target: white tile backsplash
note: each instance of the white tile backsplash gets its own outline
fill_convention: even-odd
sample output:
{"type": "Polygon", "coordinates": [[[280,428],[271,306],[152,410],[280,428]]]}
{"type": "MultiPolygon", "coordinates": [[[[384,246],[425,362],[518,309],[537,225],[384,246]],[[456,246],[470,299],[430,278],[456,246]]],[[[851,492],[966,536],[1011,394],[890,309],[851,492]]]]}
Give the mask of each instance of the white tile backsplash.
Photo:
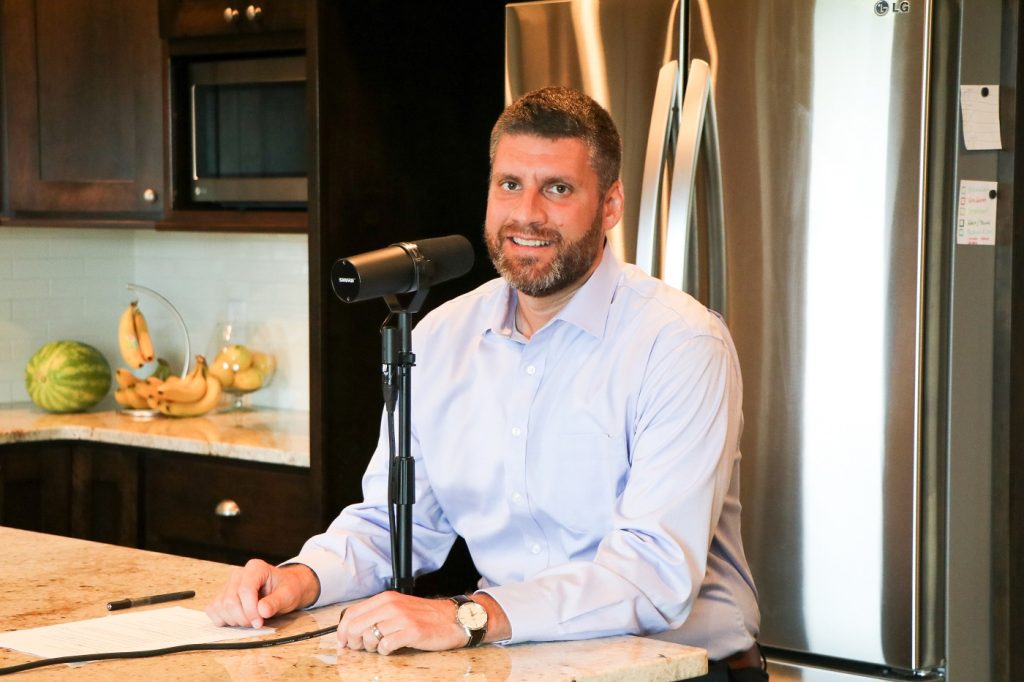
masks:
{"type": "Polygon", "coordinates": [[[158,232],[150,230],[0,227],[0,403],[28,400],[23,384],[24,365],[36,348],[51,340],[68,337],[96,346],[115,367],[122,365],[116,342],[117,319],[130,300],[137,297],[150,325],[157,352],[179,370],[185,354],[184,338],[173,315],[160,301],[144,291],[134,294],[125,285],[132,283],[153,289],[169,300],[180,313],[188,329],[192,353],[210,354],[217,324],[231,312],[267,338],[278,358],[278,369],[270,385],[250,396],[254,405],[306,410],[309,403],[308,269],[307,238],[303,235],[266,235],[158,232]]]}

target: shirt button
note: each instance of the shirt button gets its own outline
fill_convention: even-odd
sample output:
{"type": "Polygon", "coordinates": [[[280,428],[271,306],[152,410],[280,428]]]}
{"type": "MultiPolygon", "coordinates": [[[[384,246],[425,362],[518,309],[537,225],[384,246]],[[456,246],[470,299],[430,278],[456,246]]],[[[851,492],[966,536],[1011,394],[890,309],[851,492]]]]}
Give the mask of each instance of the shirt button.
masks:
{"type": "Polygon", "coordinates": [[[521,429],[517,427],[513,427],[511,431],[511,434],[515,437],[519,437],[521,434],[521,429]]]}
{"type": "Polygon", "coordinates": [[[536,367],[532,365],[531,365],[526,368],[526,373],[529,375],[534,375],[536,372],[536,367]]]}
{"type": "Polygon", "coordinates": [[[530,549],[531,553],[535,555],[539,554],[540,553],[542,548],[539,544],[534,544],[530,549]]]}
{"type": "Polygon", "coordinates": [[[522,495],[517,492],[513,494],[511,498],[514,503],[518,504],[522,503],[523,499],[522,495]]]}

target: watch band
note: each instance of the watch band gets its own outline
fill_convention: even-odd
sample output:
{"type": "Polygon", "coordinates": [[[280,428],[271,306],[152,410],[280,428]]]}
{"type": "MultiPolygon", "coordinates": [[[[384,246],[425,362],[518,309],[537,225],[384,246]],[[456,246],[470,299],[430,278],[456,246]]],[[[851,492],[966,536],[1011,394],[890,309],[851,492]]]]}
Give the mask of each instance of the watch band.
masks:
{"type": "Polygon", "coordinates": [[[456,623],[465,629],[468,639],[467,643],[464,647],[471,648],[477,646],[481,643],[486,633],[486,621],[483,627],[476,629],[472,629],[462,623],[458,618],[458,611],[461,606],[468,603],[473,603],[479,605],[479,603],[472,599],[464,595],[455,595],[449,598],[456,604],[456,623]]]}

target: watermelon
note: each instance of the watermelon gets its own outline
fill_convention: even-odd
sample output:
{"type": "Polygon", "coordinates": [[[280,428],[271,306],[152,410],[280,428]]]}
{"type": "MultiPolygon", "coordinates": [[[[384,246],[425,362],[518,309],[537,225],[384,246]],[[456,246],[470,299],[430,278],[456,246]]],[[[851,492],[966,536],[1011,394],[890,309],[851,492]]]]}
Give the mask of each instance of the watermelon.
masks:
{"type": "Polygon", "coordinates": [[[96,404],[106,396],[111,386],[111,367],[103,355],[93,347],[77,341],[64,340],[46,343],[30,358],[25,371],[25,385],[31,399],[35,404],[47,411],[60,413],[84,411],[96,404]]]}

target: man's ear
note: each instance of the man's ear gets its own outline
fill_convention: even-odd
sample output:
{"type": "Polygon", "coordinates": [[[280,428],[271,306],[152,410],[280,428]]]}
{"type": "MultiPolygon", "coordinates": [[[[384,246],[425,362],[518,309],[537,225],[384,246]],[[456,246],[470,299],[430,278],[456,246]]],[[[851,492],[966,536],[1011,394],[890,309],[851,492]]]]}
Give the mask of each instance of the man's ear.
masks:
{"type": "Polygon", "coordinates": [[[624,200],[622,181],[617,179],[609,188],[605,194],[602,207],[602,224],[605,231],[610,230],[618,224],[622,217],[624,200]]]}

